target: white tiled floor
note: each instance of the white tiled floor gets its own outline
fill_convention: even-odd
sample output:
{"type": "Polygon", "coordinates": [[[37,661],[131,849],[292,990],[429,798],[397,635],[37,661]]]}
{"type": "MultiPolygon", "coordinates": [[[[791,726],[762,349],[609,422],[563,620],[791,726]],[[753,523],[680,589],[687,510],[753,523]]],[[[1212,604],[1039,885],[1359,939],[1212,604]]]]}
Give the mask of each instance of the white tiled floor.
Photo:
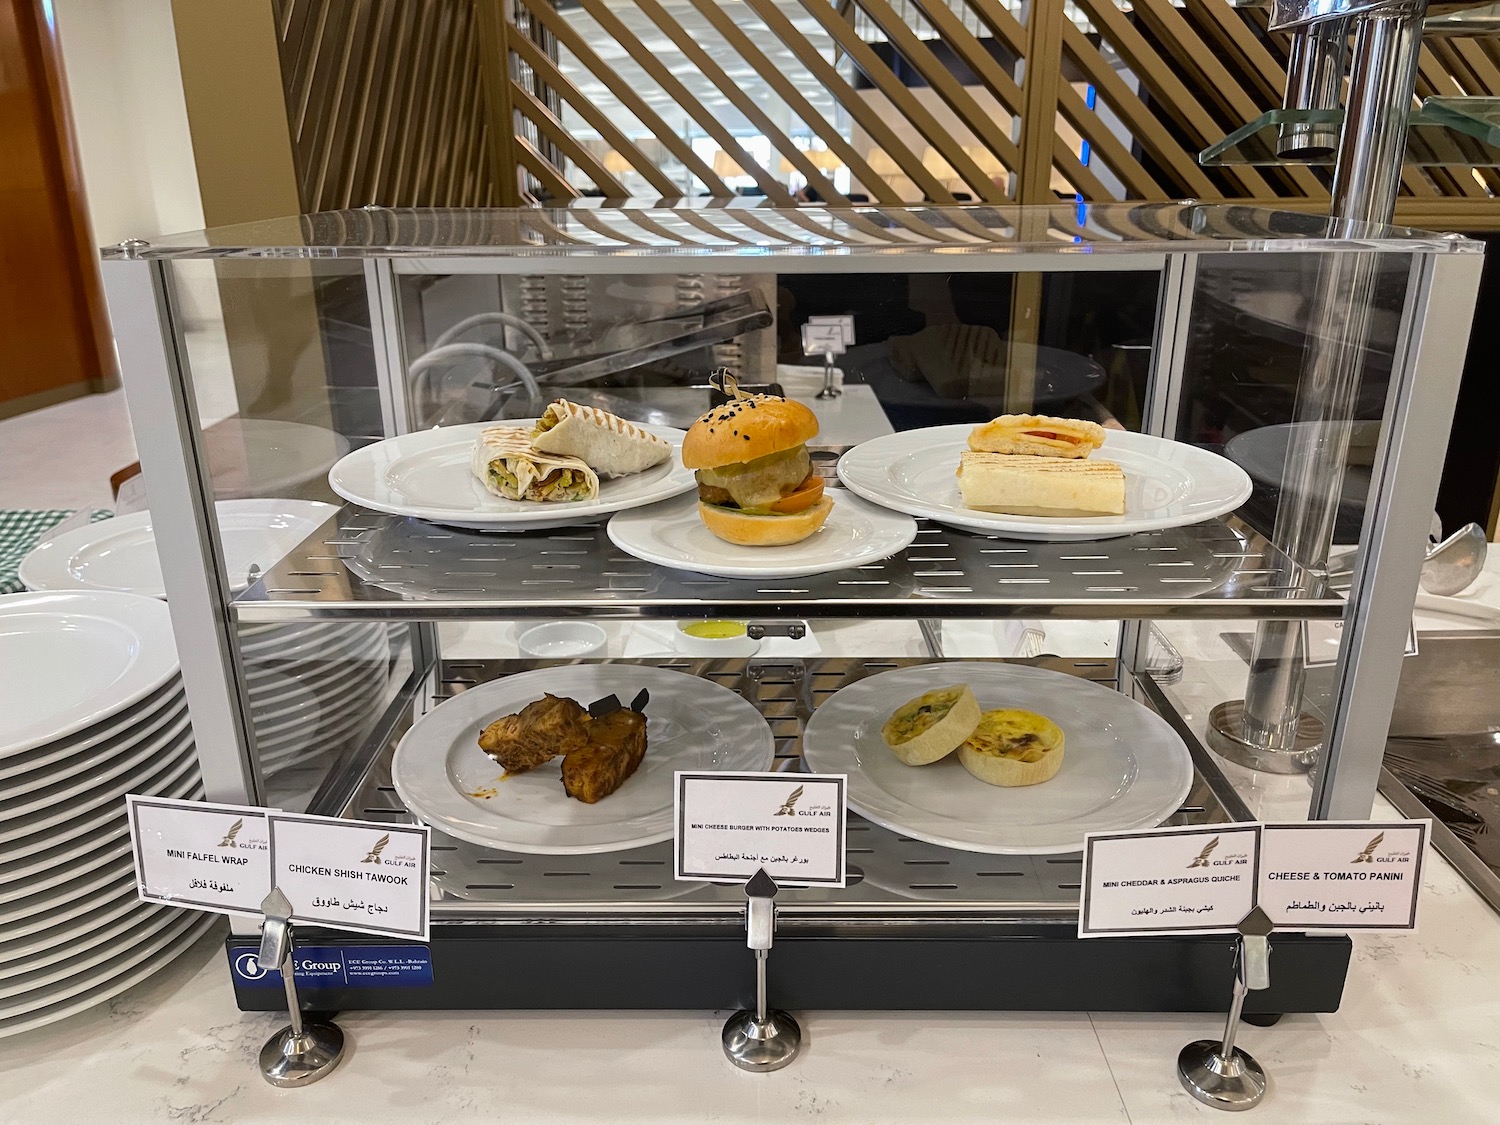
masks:
{"type": "Polygon", "coordinates": [[[113,508],[109,477],[136,460],[136,450],[122,390],[91,395],[0,421],[0,509],[38,509],[113,508]]]}

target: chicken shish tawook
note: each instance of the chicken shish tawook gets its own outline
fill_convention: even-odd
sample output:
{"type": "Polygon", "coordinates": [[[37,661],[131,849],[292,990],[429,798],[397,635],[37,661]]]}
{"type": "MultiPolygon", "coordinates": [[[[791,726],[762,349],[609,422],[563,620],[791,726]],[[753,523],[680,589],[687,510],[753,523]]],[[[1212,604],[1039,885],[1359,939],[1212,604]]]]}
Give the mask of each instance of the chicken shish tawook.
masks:
{"type": "Polygon", "coordinates": [[[478,741],[480,748],[510,773],[524,772],[587,745],[584,729],[588,716],[583,707],[571,698],[553,696],[549,693],[524,707],[519,713],[501,717],[490,724],[481,732],[478,741]]]}
{"type": "MultiPolygon", "coordinates": [[[[586,710],[572,699],[548,694],[514,714],[496,719],[479,734],[479,747],[511,774],[529,771],[561,755],[561,777],[566,794],[590,805],[615,792],[638,769],[647,748],[646,718],[639,709],[622,708],[613,696],[586,710]]],[[[645,692],[636,701],[643,709],[645,692]]]]}
{"type": "Polygon", "coordinates": [[[588,738],[587,745],[566,755],[562,763],[562,782],[568,796],[593,804],[617,790],[636,771],[644,756],[647,745],[646,717],[635,711],[622,708],[589,720],[585,727],[588,738]]]}

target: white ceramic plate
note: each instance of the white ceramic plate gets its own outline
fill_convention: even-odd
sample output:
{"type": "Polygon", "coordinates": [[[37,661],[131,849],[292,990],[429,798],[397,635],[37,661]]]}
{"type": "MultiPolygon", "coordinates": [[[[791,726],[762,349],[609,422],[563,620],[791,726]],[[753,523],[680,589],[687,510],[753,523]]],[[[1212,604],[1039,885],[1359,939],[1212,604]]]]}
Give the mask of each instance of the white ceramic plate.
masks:
{"type": "Polygon", "coordinates": [[[676,770],[765,770],[774,759],[774,739],[761,713],[739,695],[712,682],[662,668],[616,664],[593,664],[534,670],[479,685],[439,705],[410,728],[396,749],[392,769],[394,785],[409,810],[420,819],[460,839],[492,848],[539,854],[587,854],[619,851],[669,839],[673,832],[673,775],[676,770]],[[642,687],[649,689],[648,748],[639,769],[617,791],[592,806],[566,796],[560,781],[560,759],[502,781],[502,768],[479,749],[476,739],[481,729],[502,715],[514,713],[546,692],[572,697],[585,706],[611,693],[628,703],[642,687]]]}
{"type": "Polygon", "coordinates": [[[1122,694],[1070,675],[1019,665],[984,662],[949,662],[896,669],[867,677],[838,691],[818,708],[806,727],[802,742],[805,761],[812,771],[849,774],[849,806],[873,822],[912,838],[967,851],[1000,854],[1041,854],[1079,851],[1086,832],[1126,830],[1156,826],[1177,810],[1190,791],[1193,773],[1188,750],[1166,721],[1122,694]],[[983,709],[1018,708],[1046,714],[1063,729],[1067,741],[1059,774],[1039,785],[1010,788],[991,786],[972,776],[953,755],[921,768],[904,765],[887,748],[879,731],[896,707],[930,689],[967,682],[983,709]]]}
{"type": "Polygon", "coordinates": [[[346,711],[352,704],[367,705],[369,699],[387,679],[385,665],[367,664],[348,669],[344,674],[328,681],[326,689],[319,688],[310,698],[298,694],[299,706],[273,713],[256,711],[255,722],[258,735],[280,734],[290,730],[302,730],[310,732],[316,728],[317,716],[321,714],[325,721],[346,711]]]}
{"type": "Polygon", "coordinates": [[[203,441],[215,496],[221,499],[285,495],[324,477],[330,467],[351,450],[348,440],[336,432],[318,426],[272,419],[228,418],[205,429],[203,441]]]}
{"type": "Polygon", "coordinates": [[[371,701],[382,693],[389,681],[384,666],[366,666],[357,673],[345,677],[325,691],[317,692],[315,707],[300,709],[294,714],[256,717],[257,741],[263,743],[269,738],[308,736],[337,720],[341,720],[348,712],[371,708],[371,701]]]}
{"type": "Polygon", "coordinates": [[[191,799],[201,796],[202,785],[195,754],[189,752],[184,758],[114,794],[108,794],[85,810],[76,810],[72,817],[42,832],[21,836],[5,844],[3,850],[8,859],[20,860],[41,852],[50,852],[60,844],[90,838],[108,837],[108,830],[123,830],[125,823],[124,792],[131,792],[176,798],[191,799]]]}
{"type": "Polygon", "coordinates": [[[495,423],[476,423],[415,432],[365,446],[339,461],[329,474],[329,484],[341,497],[379,512],[418,518],[449,526],[486,531],[548,529],[593,522],[614,512],[653,503],[695,489],[695,475],[680,464],[680,450],[685,431],[670,427],[642,424],[642,428],[671,442],[674,451],[666,461],[643,472],[600,482],[600,494],[595,500],[567,503],[507,501],[488,492],[470,471],[471,454],[480,432],[492,425],[532,426],[534,420],[506,420],[495,423]]]}
{"type": "Polygon", "coordinates": [[[138,900],[124,918],[111,923],[98,934],[87,937],[71,950],[64,945],[30,959],[13,962],[0,961],[0,1004],[50,986],[66,982],[76,974],[114,960],[176,922],[177,908],[145,903],[138,900]]]}
{"type": "Polygon", "coordinates": [[[97,592],[14,593],[0,598],[0,720],[0,759],[22,753],[105,720],[151,694],[178,673],[178,663],[168,610],[163,602],[130,594],[97,592]]]}
{"type": "Polygon", "coordinates": [[[373,719],[371,701],[366,701],[363,707],[350,710],[344,717],[326,720],[316,732],[288,734],[278,741],[265,743],[260,751],[260,759],[263,771],[277,771],[321,760],[324,756],[337,752],[354,736],[366,734],[373,719]]]}
{"type": "MultiPolygon", "coordinates": [[[[1323,424],[1311,422],[1298,422],[1266,426],[1243,432],[1230,439],[1225,448],[1226,455],[1243,468],[1258,482],[1282,490],[1285,463],[1293,436],[1323,424]]],[[[1347,465],[1344,471],[1341,497],[1345,503],[1365,503],[1370,486],[1372,470],[1369,465],[1347,465]]],[[[1366,420],[1331,424],[1351,431],[1351,440],[1356,444],[1373,447],[1379,438],[1380,421],[1366,420]]]]}
{"type": "Polygon", "coordinates": [[[20,975],[70,958],[75,954],[106,943],[138,923],[151,908],[137,897],[101,897],[91,913],[81,918],[56,922],[45,934],[17,935],[0,944],[0,980],[20,975]]]}
{"type": "Polygon", "coordinates": [[[273,658],[264,656],[246,661],[247,675],[253,688],[255,678],[263,674],[302,679],[335,669],[361,663],[385,663],[389,657],[390,642],[385,630],[377,629],[330,635],[320,638],[314,647],[284,647],[282,654],[296,652],[294,659],[283,654],[273,658]]]}
{"type": "Polygon", "coordinates": [[[129,871],[122,877],[109,882],[101,882],[90,893],[78,895],[75,900],[60,904],[49,911],[6,924],[6,932],[14,939],[50,931],[75,919],[92,915],[111,902],[129,900],[139,902],[133,871],[129,871]]]}
{"type": "Polygon", "coordinates": [[[252,655],[279,658],[281,649],[315,641],[319,642],[354,631],[373,629],[377,626],[342,622],[299,622],[289,623],[238,625],[237,630],[242,653],[248,657],[252,655]]]}
{"type": "MultiPolygon", "coordinates": [[[[19,565],[20,580],[31,590],[109,590],[162,598],[165,594],[150,513],[142,511],[78,528],[39,545],[19,565]]],[[[221,500],[216,507],[229,580],[235,591],[249,586],[249,569],[253,566],[262,572],[270,569],[338,510],[334,505],[311,501],[268,499],[221,500]]]]}
{"type": "Polygon", "coordinates": [[[263,764],[305,754],[317,753],[336,745],[376,718],[374,712],[381,692],[374,688],[361,691],[348,705],[341,705],[322,714],[316,727],[293,727],[264,738],[258,738],[257,745],[263,764]]]}
{"type": "Polygon", "coordinates": [[[288,677],[276,676],[259,681],[259,686],[250,693],[252,723],[259,732],[272,725],[307,716],[309,728],[315,725],[320,709],[321,693],[288,677]]]}
{"type": "Polygon", "coordinates": [[[194,916],[194,912],[184,910],[186,924],[153,943],[144,955],[130,959],[127,965],[87,976],[83,990],[67,989],[64,997],[48,992],[36,1002],[15,1005],[0,1011],[0,1037],[21,1034],[88,1010],[121,993],[164,968],[196,942],[216,921],[213,915],[194,916]]]}
{"type": "Polygon", "coordinates": [[[61,886],[46,888],[36,893],[22,896],[0,907],[0,926],[9,937],[19,937],[37,927],[43,927],[93,908],[97,902],[127,891],[133,894],[136,887],[132,860],[128,857],[123,857],[85,874],[74,875],[61,886]]]}
{"type": "Polygon", "coordinates": [[[268,674],[300,678],[352,657],[361,660],[385,659],[389,653],[389,640],[383,628],[356,627],[355,631],[329,634],[295,640],[290,638],[278,649],[260,648],[254,656],[246,655],[247,679],[253,692],[257,677],[268,674]]]}
{"type": "Polygon", "coordinates": [[[161,728],[146,732],[129,744],[120,746],[115,754],[83,771],[54,776],[41,772],[48,780],[40,785],[34,781],[23,788],[7,786],[0,790],[0,824],[8,825],[12,818],[55,806],[71,806],[77,798],[91,795],[122,777],[133,777],[143,769],[152,767],[158,758],[169,752],[175,753],[192,742],[189,716],[184,711],[161,728]]]}
{"type": "Polygon", "coordinates": [[[0,903],[11,903],[40,892],[67,884],[125,856],[130,856],[130,845],[123,808],[116,822],[102,826],[90,834],[58,844],[22,860],[0,864],[0,903]]]}
{"type": "Polygon", "coordinates": [[[176,939],[201,927],[202,918],[196,912],[164,907],[165,919],[152,918],[134,931],[116,938],[116,945],[99,954],[83,957],[81,963],[39,973],[31,980],[19,978],[6,986],[0,986],[0,1020],[44,1008],[126,974],[132,968],[150,959],[159,951],[177,944],[176,939]]]}
{"type": "Polygon", "coordinates": [[[846,452],[838,463],[838,476],[850,490],[879,505],[962,529],[1034,541],[1077,541],[1115,537],[1196,523],[1235,510],[1249,497],[1252,486],[1249,476],[1230,460],[1192,445],[1136,433],[1109,430],[1096,458],[1117,462],[1126,477],[1126,511],[1123,516],[1047,517],[998,514],[963,508],[955,474],[973,425],[961,424],[900,432],[867,441],[846,452]]]}
{"type": "Polygon", "coordinates": [[[259,730],[265,725],[282,725],[300,714],[341,702],[353,691],[385,677],[388,669],[383,638],[377,638],[381,646],[380,650],[348,661],[321,666],[316,673],[297,678],[275,674],[260,680],[251,688],[249,696],[254,720],[259,730]]]}
{"type": "Polygon", "coordinates": [[[196,770],[197,760],[190,728],[172,739],[134,752],[130,760],[111,775],[96,782],[88,780],[63,782],[52,792],[44,790],[18,798],[15,810],[7,809],[0,816],[0,844],[41,835],[54,826],[64,825],[93,809],[117,803],[123,811],[125,793],[134,792],[143,775],[158,775],[164,770],[196,770]]]}
{"type": "Polygon", "coordinates": [[[77,740],[65,739],[49,743],[32,751],[0,761],[0,790],[10,795],[35,787],[38,778],[45,778],[44,785],[95,766],[185,713],[188,707],[178,681],[166,695],[159,693],[113,718],[110,723],[90,730],[88,737],[77,740]]]}
{"type": "Polygon", "coordinates": [[[696,495],[689,495],[646,509],[623,512],[612,518],[607,528],[611,542],[630,555],[667,567],[726,578],[795,578],[851,568],[883,559],[904,549],[914,541],[917,529],[915,520],[865,502],[841,489],[828,490],[835,506],[823,527],[800,543],[776,547],[743,546],[729,543],[712,534],[700,520],[696,495]]]}

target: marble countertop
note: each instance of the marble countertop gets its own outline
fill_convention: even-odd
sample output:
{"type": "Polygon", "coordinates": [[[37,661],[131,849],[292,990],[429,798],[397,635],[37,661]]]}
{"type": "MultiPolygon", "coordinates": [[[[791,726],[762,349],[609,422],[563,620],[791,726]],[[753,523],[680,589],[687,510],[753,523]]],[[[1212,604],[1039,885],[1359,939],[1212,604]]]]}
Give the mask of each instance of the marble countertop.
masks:
{"type": "MultiPolygon", "coordinates": [[[[1021,1121],[1142,1125],[1221,1119],[1181,1090],[1174,1075],[1177,1051],[1190,1040],[1218,1037],[1223,1021],[1210,1016],[1100,1013],[799,1012],[806,1038],[801,1058],[775,1075],[742,1074],[724,1059],[717,1040],[726,1012],[349,1012],[338,1018],[352,1045],[342,1066],[317,1086],[279,1091],[259,1077],[256,1055],[285,1015],[236,1011],[218,927],[169,968],[113,1001],[45,1029],[0,1042],[0,1125],[300,1122],[369,1125],[509,1121],[539,1125],[816,1122],[909,1125],[1021,1121]]],[[[1270,1092],[1247,1120],[1269,1125],[1465,1125],[1500,1118],[1500,921],[1435,852],[1428,865],[1419,932],[1405,936],[1358,936],[1340,1012],[1286,1017],[1274,1028],[1243,1027],[1239,1041],[1270,1073],[1270,1092]]],[[[1190,705],[1243,684],[1244,663],[1227,655],[1215,633],[1172,631],[1189,664],[1181,693],[1190,705]]],[[[1307,800],[1306,779],[1234,773],[1233,780],[1262,816],[1294,816],[1307,800]]],[[[1109,642],[1108,631],[1049,622],[1049,651],[1090,651],[1109,642]]],[[[822,633],[823,652],[861,647],[872,622],[848,622],[822,633]]],[[[508,633],[454,630],[451,645],[496,654],[514,643],[508,633]]],[[[886,634],[882,645],[921,656],[921,638],[886,634]]],[[[1475,624],[1448,619],[1420,621],[1425,628],[1475,624]]],[[[955,648],[994,640],[954,636],[955,648]]],[[[1378,799],[1374,817],[1397,815],[1378,799]]]]}
{"type": "MultiPolygon", "coordinates": [[[[37,1032],[0,1042],[0,1121],[7,1125],[312,1122],[321,1125],[416,1125],[506,1121],[539,1125],[816,1122],[907,1125],[1028,1120],[1086,1125],[1219,1120],[1180,1089],[1174,1075],[1175,1054],[1189,1040],[1217,1036],[1223,1024],[1211,1016],[1059,1013],[799,1013],[807,1037],[802,1056],[781,1073],[754,1076],[736,1070],[722,1057],[717,1036],[726,1013],[349,1012],[338,1018],[353,1046],[339,1070],[308,1089],[276,1090],[255,1069],[259,1047],[286,1017],[235,1010],[218,928],[167,970],[106,1005],[37,1032]]],[[[1272,1079],[1267,1100],[1247,1119],[1266,1125],[1480,1123],[1500,1115],[1500,920],[1440,857],[1430,862],[1418,934],[1358,937],[1342,1008],[1337,1014],[1288,1016],[1273,1028],[1243,1027],[1240,1043],[1260,1060],[1272,1079]]],[[[1381,801],[1375,816],[1394,815],[1381,801]]]]}

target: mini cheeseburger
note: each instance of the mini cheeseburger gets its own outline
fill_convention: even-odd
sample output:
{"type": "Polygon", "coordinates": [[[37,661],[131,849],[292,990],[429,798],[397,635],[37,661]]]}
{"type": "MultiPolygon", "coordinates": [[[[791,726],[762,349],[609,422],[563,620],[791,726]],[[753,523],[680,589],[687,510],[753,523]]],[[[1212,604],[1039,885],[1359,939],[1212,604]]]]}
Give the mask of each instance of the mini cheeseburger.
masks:
{"type": "Polygon", "coordinates": [[[752,395],[734,399],[699,418],[688,431],[682,446],[682,464],[697,473],[700,518],[713,534],[734,544],[760,546],[787,545],[808,538],[822,526],[833,508],[832,499],[824,494],[823,481],[813,470],[805,442],[818,434],[818,422],[813,412],[800,403],[765,395],[752,395]]]}

